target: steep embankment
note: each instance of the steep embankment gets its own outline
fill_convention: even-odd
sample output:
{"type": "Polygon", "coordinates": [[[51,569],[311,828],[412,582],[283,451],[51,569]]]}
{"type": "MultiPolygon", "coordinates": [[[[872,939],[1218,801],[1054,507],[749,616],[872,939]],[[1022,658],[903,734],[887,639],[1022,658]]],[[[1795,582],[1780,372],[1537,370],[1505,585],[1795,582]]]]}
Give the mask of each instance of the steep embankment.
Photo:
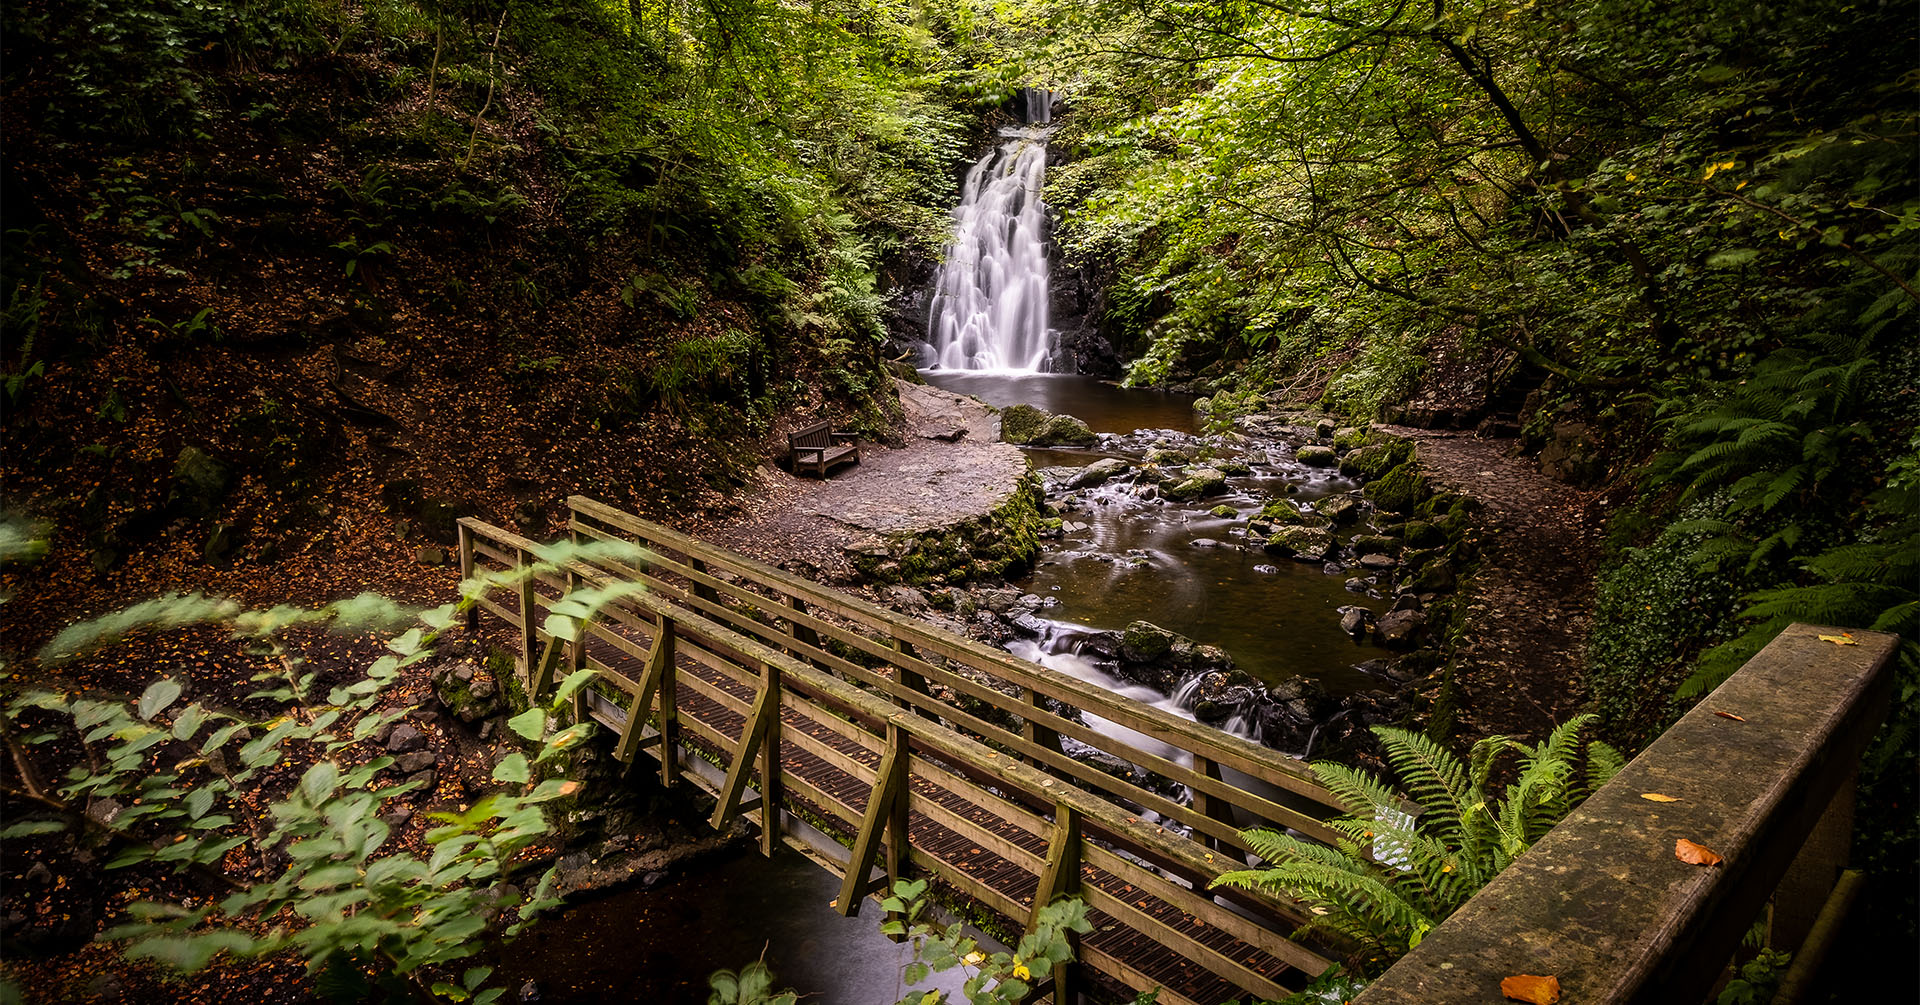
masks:
{"type": "Polygon", "coordinates": [[[903,82],[938,46],[927,38],[895,68],[875,70],[824,21],[809,34],[735,39],[761,61],[745,69],[697,46],[712,25],[620,26],[591,4],[505,9],[482,19],[410,6],[328,10],[295,0],[212,8],[146,0],[97,29],[37,4],[7,10],[6,419],[0,461],[11,507],[52,530],[52,550],[31,575],[14,574],[7,620],[49,626],[73,609],[189,584],[297,599],[371,587],[413,596],[439,592],[454,518],[475,513],[542,537],[565,494],[579,490],[651,515],[696,511],[722,501],[773,448],[791,418],[828,416],[873,435],[888,434],[897,411],[876,351],[880,307],[870,240],[918,241],[950,167],[951,112],[903,82]],[[775,116],[730,107],[719,98],[728,73],[781,74],[804,66],[811,76],[775,116]],[[835,141],[876,160],[816,155],[835,141]]]}

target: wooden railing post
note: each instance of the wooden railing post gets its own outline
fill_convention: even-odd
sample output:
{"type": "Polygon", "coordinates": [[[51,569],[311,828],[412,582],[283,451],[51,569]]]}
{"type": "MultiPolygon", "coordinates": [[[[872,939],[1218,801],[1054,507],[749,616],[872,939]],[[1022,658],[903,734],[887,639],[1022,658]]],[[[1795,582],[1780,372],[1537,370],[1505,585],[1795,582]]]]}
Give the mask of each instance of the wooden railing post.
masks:
{"type": "Polygon", "coordinates": [[[516,568],[524,577],[519,585],[519,595],[521,638],[521,663],[527,675],[527,679],[531,680],[534,673],[538,631],[536,591],[533,575],[527,572],[532,564],[530,553],[524,548],[518,548],[516,552],[516,568]]]}
{"type": "MultiPolygon", "coordinates": [[[[1037,723],[1031,715],[1022,716],[1021,736],[1026,740],[1046,747],[1056,752],[1061,752],[1060,740],[1057,732],[1037,723]]],[[[1022,700],[1030,708],[1038,710],[1044,707],[1041,703],[1041,697],[1035,689],[1029,686],[1022,688],[1022,700]]],[[[1043,764],[1041,758],[1030,756],[1026,760],[1037,767],[1043,764]]]]}
{"type": "MultiPolygon", "coordinates": [[[[1236,826],[1232,805],[1227,801],[1210,795],[1203,790],[1196,788],[1192,790],[1194,808],[1207,817],[1236,826]]],[[[1194,767],[1203,777],[1216,781],[1223,781],[1218,763],[1212,759],[1196,752],[1194,756],[1194,767]]],[[[1196,835],[1204,840],[1207,845],[1232,858],[1244,862],[1245,858],[1240,849],[1217,837],[1196,835]]]]}
{"type": "MultiPolygon", "coordinates": [[[[465,523],[459,523],[457,527],[460,572],[463,584],[475,578],[476,567],[473,532],[465,523]]],[[[480,610],[477,603],[465,609],[464,622],[467,629],[471,631],[478,629],[480,610]]]]}
{"type": "Polygon", "coordinates": [[[660,780],[663,787],[671,787],[677,779],[677,765],[679,733],[677,706],[677,665],[674,655],[675,621],[661,614],[658,623],[659,639],[664,648],[660,669],[658,692],[658,724],[660,751],[660,780]]]}
{"type": "MultiPolygon", "coordinates": [[[[1040,910],[1058,898],[1076,896],[1080,893],[1081,871],[1081,852],[1083,836],[1079,811],[1062,803],[1056,803],[1054,819],[1048,833],[1048,852],[1045,866],[1036,889],[1027,925],[1028,932],[1034,931],[1038,924],[1040,910]]],[[[1052,1001],[1057,1005],[1080,1002],[1081,990],[1076,961],[1056,965],[1052,972],[1052,1001]]],[[[1066,935],[1077,961],[1080,949],[1077,936],[1069,931],[1066,935]]]]}
{"type": "Polygon", "coordinates": [[[780,843],[782,794],[781,789],[781,672],[776,665],[769,663],[762,666],[763,688],[773,696],[759,751],[762,826],[760,836],[760,847],[764,856],[771,856],[780,843]]]}
{"type": "MultiPolygon", "coordinates": [[[[721,601],[718,593],[711,587],[695,581],[691,586],[691,591],[694,596],[711,603],[717,604],[721,601]]],[[[688,555],[688,566],[697,573],[709,574],[707,563],[699,558],[688,555]]]]}
{"type": "MultiPolygon", "coordinates": [[[[801,658],[807,658],[803,655],[805,648],[816,649],[820,648],[820,640],[816,631],[789,617],[788,622],[788,634],[797,644],[788,650],[801,658]]],[[[782,605],[796,614],[805,614],[809,607],[802,599],[783,593],[781,597],[782,605]]]]}

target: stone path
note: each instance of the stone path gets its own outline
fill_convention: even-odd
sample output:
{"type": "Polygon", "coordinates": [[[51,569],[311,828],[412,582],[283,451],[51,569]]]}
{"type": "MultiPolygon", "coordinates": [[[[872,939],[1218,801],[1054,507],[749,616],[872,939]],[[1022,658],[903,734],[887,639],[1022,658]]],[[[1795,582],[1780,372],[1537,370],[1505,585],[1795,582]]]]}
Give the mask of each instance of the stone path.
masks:
{"type": "Polygon", "coordinates": [[[897,447],[861,443],[861,463],[837,468],[829,479],[793,475],[770,465],[763,468],[730,519],[688,530],[715,543],[785,569],[828,583],[845,583],[854,575],[844,549],[869,535],[936,529],[982,516],[1008,500],[1028,466],[1019,448],[999,442],[999,418],[976,400],[925,385],[895,381],[905,410],[904,445],[897,447]]]}
{"type": "Polygon", "coordinates": [[[1478,439],[1473,433],[1394,426],[1374,427],[1419,442],[1419,461],[1433,481],[1481,501],[1490,535],[1481,540],[1482,556],[1462,634],[1456,676],[1463,700],[1457,729],[1469,739],[1498,733],[1534,740],[1579,712],[1585,700],[1585,649],[1592,621],[1597,525],[1586,515],[1599,493],[1572,487],[1543,476],[1530,459],[1513,456],[1513,439],[1478,439]]]}

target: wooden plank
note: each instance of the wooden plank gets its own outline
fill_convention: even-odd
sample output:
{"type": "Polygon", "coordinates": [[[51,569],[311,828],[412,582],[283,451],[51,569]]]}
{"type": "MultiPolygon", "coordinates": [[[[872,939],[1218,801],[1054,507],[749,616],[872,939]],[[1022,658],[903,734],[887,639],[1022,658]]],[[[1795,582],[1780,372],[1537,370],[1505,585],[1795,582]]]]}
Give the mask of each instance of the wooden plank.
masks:
{"type": "Polygon", "coordinates": [[[1158,991],[1155,1005],[1216,1005],[1210,1002],[1197,1002],[1164,987],[1162,982],[1148,976],[1123,960],[1094,946],[1083,946],[1081,953],[1081,963],[1107,975],[1137,991],[1158,991]]]}
{"type": "Polygon", "coordinates": [[[1255,992],[1264,998],[1277,999],[1286,997],[1290,992],[1265,975],[1160,921],[1129,902],[1095,886],[1085,886],[1080,893],[1088,905],[1123,923],[1131,930],[1142,933],[1167,950],[1202,967],[1242,989],[1255,992]]]}
{"type": "MultiPolygon", "coordinates": [[[[1084,862],[1095,869],[1148,893],[1155,899],[1224,931],[1266,953],[1317,975],[1332,963],[1293,943],[1276,930],[1216,902],[1208,891],[1189,888],[1166,878],[1151,868],[1132,861],[1093,842],[1083,850],[1084,862]]],[[[1288,928],[1304,923],[1312,916],[1303,905],[1292,904],[1287,911],[1272,911],[1270,901],[1261,903],[1283,920],[1288,928]]]]}
{"type": "Polygon", "coordinates": [[[631,766],[638,737],[638,727],[652,711],[654,698],[665,675],[667,666],[674,661],[674,639],[673,622],[666,618],[655,638],[638,691],[634,696],[625,729],[621,732],[614,754],[616,761],[631,766]]]}

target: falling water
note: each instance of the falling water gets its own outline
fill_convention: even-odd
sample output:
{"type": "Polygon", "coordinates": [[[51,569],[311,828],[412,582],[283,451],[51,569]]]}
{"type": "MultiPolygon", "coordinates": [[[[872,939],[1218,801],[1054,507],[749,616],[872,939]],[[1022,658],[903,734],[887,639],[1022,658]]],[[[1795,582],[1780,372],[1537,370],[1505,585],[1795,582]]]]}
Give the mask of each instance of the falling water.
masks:
{"type": "Polygon", "coordinates": [[[1046,248],[1046,207],[1041,199],[1052,93],[1032,88],[1025,92],[1026,126],[1001,129],[1005,141],[975,164],[965,178],[961,203],[955,211],[956,229],[937,277],[928,330],[938,369],[1016,372],[1050,371],[1049,294],[1046,248]]]}

